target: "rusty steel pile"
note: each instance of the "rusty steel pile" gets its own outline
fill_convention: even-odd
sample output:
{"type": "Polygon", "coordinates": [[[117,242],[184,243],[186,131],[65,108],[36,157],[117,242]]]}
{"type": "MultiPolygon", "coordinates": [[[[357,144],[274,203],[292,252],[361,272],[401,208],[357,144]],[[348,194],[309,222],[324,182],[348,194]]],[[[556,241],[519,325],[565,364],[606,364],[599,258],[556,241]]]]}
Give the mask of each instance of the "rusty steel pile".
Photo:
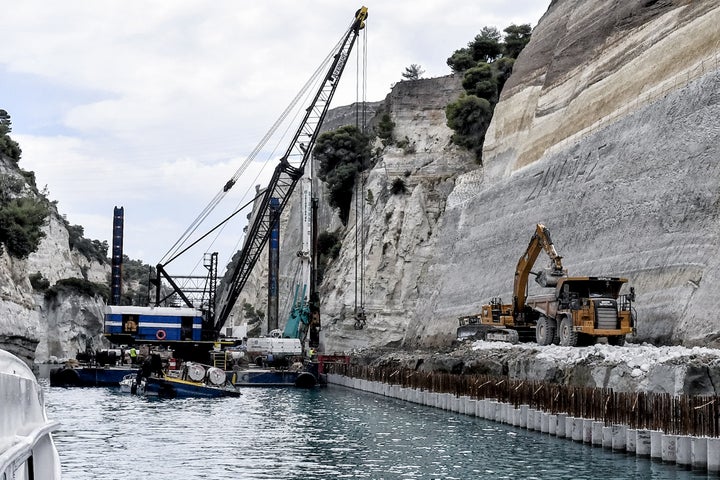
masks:
{"type": "Polygon", "coordinates": [[[669,434],[711,437],[720,437],[720,396],[702,396],[672,395],[664,393],[632,392],[616,392],[611,389],[568,386],[549,382],[514,380],[504,377],[484,375],[465,375],[437,372],[419,372],[411,369],[375,367],[351,365],[332,365],[329,373],[437,393],[446,393],[478,399],[492,399],[516,406],[528,405],[532,408],[550,413],[564,413],[570,416],[597,420],[607,424],[624,424],[633,429],[661,430],[669,434]]]}

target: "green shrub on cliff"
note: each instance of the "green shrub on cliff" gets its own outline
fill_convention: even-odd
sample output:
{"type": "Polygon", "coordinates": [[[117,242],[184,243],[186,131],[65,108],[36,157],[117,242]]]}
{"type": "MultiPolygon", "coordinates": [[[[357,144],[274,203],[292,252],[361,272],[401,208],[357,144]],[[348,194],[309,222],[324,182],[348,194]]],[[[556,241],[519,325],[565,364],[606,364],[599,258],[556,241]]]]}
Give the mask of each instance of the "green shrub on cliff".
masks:
{"type": "Polygon", "coordinates": [[[56,298],[60,292],[73,293],[92,297],[101,296],[106,303],[109,296],[109,286],[92,282],[78,278],[67,278],[58,280],[55,285],[49,288],[45,293],[45,299],[50,300],[56,298]]]}
{"type": "Polygon", "coordinates": [[[504,29],[505,35],[503,45],[503,57],[516,59],[520,53],[531,39],[532,29],[529,24],[517,25],[513,24],[504,29]]]}
{"type": "Polygon", "coordinates": [[[42,292],[46,291],[50,286],[50,282],[43,276],[41,272],[36,272],[36,273],[29,275],[29,280],[34,290],[42,292]]]}
{"type": "Polygon", "coordinates": [[[89,260],[96,261],[101,264],[108,264],[107,254],[109,247],[107,241],[91,240],[84,237],[84,227],[77,225],[70,225],[64,217],[63,219],[69,235],[69,245],[71,249],[74,249],[83,255],[89,260]]]}
{"type": "Polygon", "coordinates": [[[453,143],[465,148],[474,152],[478,161],[482,162],[482,148],[486,132],[492,117],[493,107],[488,100],[472,95],[463,95],[459,100],[448,105],[446,109],[447,124],[454,132],[452,138],[453,143]]]}
{"type": "Polygon", "coordinates": [[[481,62],[476,66],[469,69],[464,73],[462,84],[467,94],[476,96],[480,98],[484,98],[490,102],[496,102],[498,91],[498,83],[492,67],[488,63],[481,62]]]}
{"type": "Polygon", "coordinates": [[[49,212],[48,205],[42,201],[27,197],[19,197],[6,200],[0,200],[0,254],[5,248],[10,255],[16,258],[25,258],[36,250],[45,234],[41,229],[49,212]]]}
{"type": "Polygon", "coordinates": [[[342,244],[341,234],[337,231],[323,231],[318,234],[317,246],[318,264],[317,281],[318,283],[322,282],[328,267],[332,260],[338,258],[342,244]]]}
{"type": "Polygon", "coordinates": [[[406,67],[405,71],[401,74],[404,80],[419,80],[424,72],[420,65],[416,64],[412,64],[408,67],[406,67]]]}
{"type": "Polygon", "coordinates": [[[407,192],[407,188],[406,183],[403,179],[398,177],[399,178],[395,178],[391,184],[390,190],[391,194],[395,195],[399,195],[407,192]]]}
{"type": "Polygon", "coordinates": [[[504,39],[496,27],[483,27],[478,35],[466,47],[456,50],[446,61],[454,73],[462,73],[476,66],[480,63],[486,63],[491,64],[502,58],[511,59],[517,58],[520,53],[531,39],[532,29],[529,24],[518,25],[512,24],[504,29],[504,39]]]}
{"type": "Polygon", "coordinates": [[[331,206],[339,209],[339,215],[343,224],[347,224],[357,174],[370,167],[369,163],[371,151],[370,144],[370,137],[360,131],[357,127],[348,125],[320,135],[315,146],[313,153],[319,165],[318,170],[318,177],[326,183],[329,191],[329,202],[331,206]]]}
{"type": "Polygon", "coordinates": [[[381,139],[384,146],[393,144],[394,140],[394,132],[395,124],[392,120],[389,113],[384,113],[381,117],[376,127],[376,132],[377,136],[381,139]]]}
{"type": "Polygon", "coordinates": [[[515,59],[508,57],[503,57],[496,61],[493,65],[495,72],[495,78],[497,85],[497,93],[501,92],[503,88],[505,83],[510,76],[512,72],[515,60],[515,59]]]}

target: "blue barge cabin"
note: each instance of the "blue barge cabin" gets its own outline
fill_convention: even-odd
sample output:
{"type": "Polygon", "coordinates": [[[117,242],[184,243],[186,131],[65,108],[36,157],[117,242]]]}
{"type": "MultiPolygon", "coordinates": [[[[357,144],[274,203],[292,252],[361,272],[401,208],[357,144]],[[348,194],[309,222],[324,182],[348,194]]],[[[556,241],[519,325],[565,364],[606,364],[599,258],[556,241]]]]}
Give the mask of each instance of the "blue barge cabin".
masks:
{"type": "Polygon", "coordinates": [[[132,338],[135,342],[148,341],[201,341],[202,327],[202,311],[190,308],[167,307],[117,306],[107,306],[105,317],[104,331],[107,337],[119,337],[132,338]]]}

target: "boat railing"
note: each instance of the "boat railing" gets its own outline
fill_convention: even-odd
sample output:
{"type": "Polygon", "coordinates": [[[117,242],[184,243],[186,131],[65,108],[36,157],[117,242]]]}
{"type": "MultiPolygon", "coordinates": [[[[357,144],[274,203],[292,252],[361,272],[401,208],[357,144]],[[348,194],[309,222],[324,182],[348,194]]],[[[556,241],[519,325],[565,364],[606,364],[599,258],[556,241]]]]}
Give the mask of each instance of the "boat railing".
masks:
{"type": "Polygon", "coordinates": [[[53,441],[52,432],[59,427],[59,422],[48,420],[46,413],[43,391],[32,371],[27,364],[14,355],[0,348],[0,480],[25,479],[59,480],[61,476],[59,455],[53,441]]]}
{"type": "MultiPolygon", "coordinates": [[[[60,478],[55,476],[56,472],[44,470],[58,464],[55,457],[57,454],[50,434],[59,428],[60,423],[56,421],[49,421],[34,429],[26,435],[15,435],[11,445],[6,447],[0,443],[0,480],[13,479],[18,471],[26,468],[27,462],[32,462],[35,478],[60,478]]],[[[8,440],[0,438],[0,442],[5,442],[8,440]]]]}

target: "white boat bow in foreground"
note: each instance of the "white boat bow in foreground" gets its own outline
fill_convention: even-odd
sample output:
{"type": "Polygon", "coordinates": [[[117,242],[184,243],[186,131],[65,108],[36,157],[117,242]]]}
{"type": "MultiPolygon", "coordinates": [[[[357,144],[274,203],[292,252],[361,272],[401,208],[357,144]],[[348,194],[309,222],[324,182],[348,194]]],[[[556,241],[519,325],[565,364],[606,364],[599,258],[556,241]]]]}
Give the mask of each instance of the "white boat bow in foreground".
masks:
{"type": "Polygon", "coordinates": [[[59,480],[61,476],[59,457],[50,433],[59,426],[58,422],[48,420],[46,415],[43,391],[29,367],[17,357],[4,350],[0,350],[0,479],[33,480],[59,480]]]}

